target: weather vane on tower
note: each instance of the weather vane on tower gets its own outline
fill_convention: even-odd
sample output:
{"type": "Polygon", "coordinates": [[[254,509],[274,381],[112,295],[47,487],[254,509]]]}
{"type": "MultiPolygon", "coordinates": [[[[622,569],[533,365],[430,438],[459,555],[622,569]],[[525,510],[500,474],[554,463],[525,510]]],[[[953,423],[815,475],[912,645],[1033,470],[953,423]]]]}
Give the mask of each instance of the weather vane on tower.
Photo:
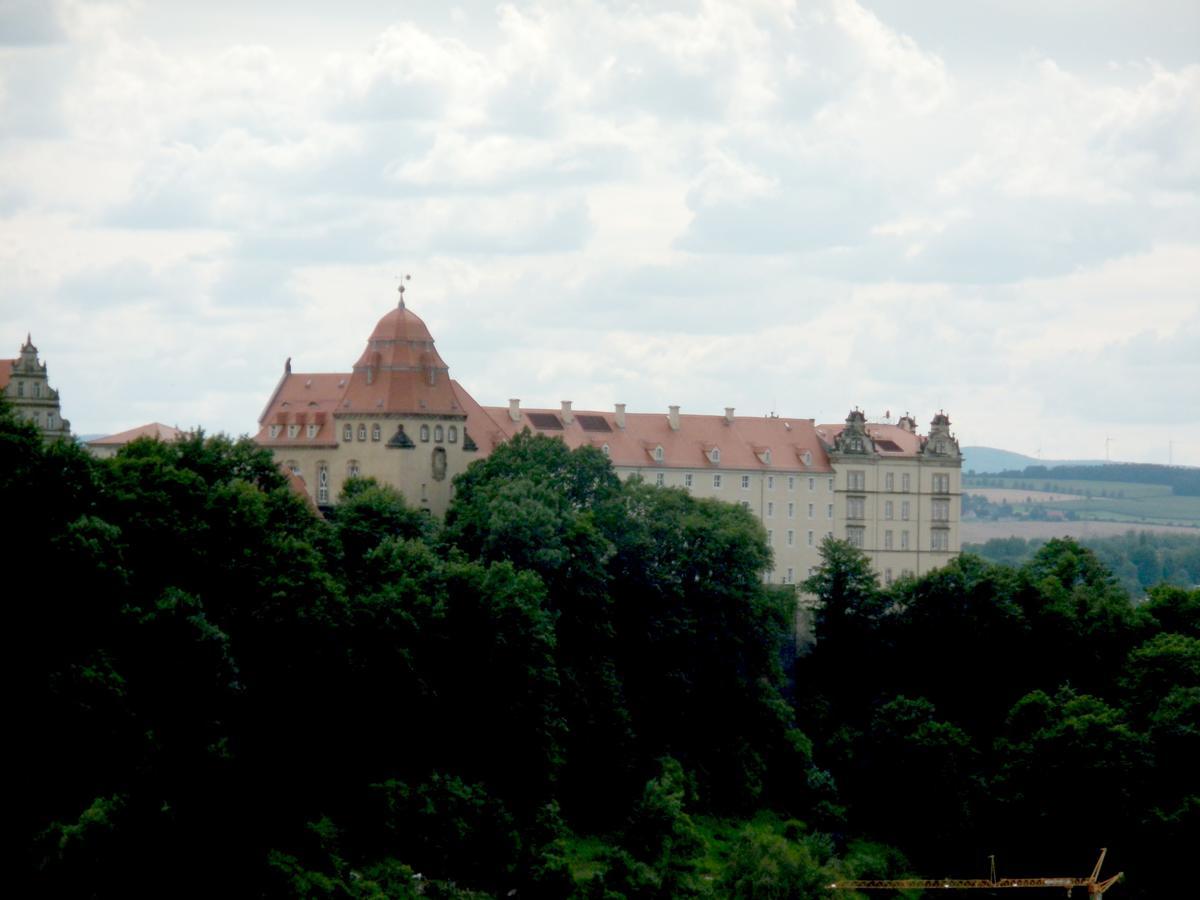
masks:
{"type": "Polygon", "coordinates": [[[399,299],[399,303],[398,305],[401,310],[405,309],[404,293],[406,289],[403,281],[411,280],[411,274],[406,274],[401,281],[398,289],[399,299]]]}

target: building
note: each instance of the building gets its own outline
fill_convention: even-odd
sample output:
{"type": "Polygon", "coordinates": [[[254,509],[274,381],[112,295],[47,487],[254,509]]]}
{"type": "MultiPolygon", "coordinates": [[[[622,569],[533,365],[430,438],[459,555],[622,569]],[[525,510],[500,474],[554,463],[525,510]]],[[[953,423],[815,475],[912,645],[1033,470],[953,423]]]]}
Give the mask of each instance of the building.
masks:
{"type": "Polygon", "coordinates": [[[70,438],[70,423],[61,416],[59,392],[49,385],[46,364],[39,360],[37,347],[32,344],[31,336],[27,335],[27,339],[20,349],[20,354],[17,358],[0,360],[0,394],[13,406],[17,416],[32,422],[47,440],[70,438]]]}
{"type": "Polygon", "coordinates": [[[86,442],[86,448],[97,458],[109,458],[114,456],[129,443],[140,438],[147,438],[167,442],[176,442],[187,434],[176,427],[154,422],[112,435],[98,438],[86,442]]]}
{"type": "Polygon", "coordinates": [[[279,464],[303,481],[318,508],[332,505],[348,477],[371,476],[400,489],[411,503],[440,516],[450,503],[451,480],[480,454],[467,432],[467,414],[460,399],[467,394],[449,379],[449,371],[422,320],[405,307],[402,294],[400,304],[379,321],[367,342],[366,347],[350,373],[293,373],[290,359],[259,421],[256,442],[271,450],[279,464]]]}
{"type": "Polygon", "coordinates": [[[318,507],[331,505],[348,476],[367,475],[398,487],[410,501],[439,516],[450,504],[453,476],[523,430],[559,438],[570,447],[593,446],[609,458],[620,477],[641,476],[649,483],[742,504],[765,526],[775,559],[771,581],[795,584],[819,565],[819,544],[829,534],[863,548],[885,581],[939,567],[958,554],[961,456],[944,412],[934,416],[928,436],[918,435],[915,420],[905,415],[897,424],[868,422],[862,411],[852,411],[843,424],[817,425],[811,418],[739,417],[731,407],[721,415],[682,414],[676,405],[662,413],[628,412],[622,403],[609,410],[575,410],[569,400],[554,408],[524,408],[516,398],[504,406],[482,406],[449,374],[424,323],[401,302],[377,324],[351,374],[294,374],[289,363],[261,418],[257,438],[285,468],[301,478],[318,507]]]}

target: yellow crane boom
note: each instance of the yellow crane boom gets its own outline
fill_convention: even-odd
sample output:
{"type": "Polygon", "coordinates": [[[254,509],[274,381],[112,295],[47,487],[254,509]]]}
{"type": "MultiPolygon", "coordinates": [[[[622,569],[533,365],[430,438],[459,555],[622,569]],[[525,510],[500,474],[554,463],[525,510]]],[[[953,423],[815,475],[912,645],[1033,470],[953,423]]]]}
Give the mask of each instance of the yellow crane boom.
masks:
{"type": "Polygon", "coordinates": [[[888,880],[842,880],[830,884],[829,888],[839,890],[905,889],[948,889],[1057,888],[1066,889],[1069,897],[1073,888],[1086,888],[1089,897],[1100,897],[1122,877],[1122,872],[1100,881],[1100,871],[1107,852],[1106,848],[1101,850],[1100,856],[1090,876],[1082,877],[997,878],[993,856],[990,879],[938,879],[916,878],[888,880]]]}

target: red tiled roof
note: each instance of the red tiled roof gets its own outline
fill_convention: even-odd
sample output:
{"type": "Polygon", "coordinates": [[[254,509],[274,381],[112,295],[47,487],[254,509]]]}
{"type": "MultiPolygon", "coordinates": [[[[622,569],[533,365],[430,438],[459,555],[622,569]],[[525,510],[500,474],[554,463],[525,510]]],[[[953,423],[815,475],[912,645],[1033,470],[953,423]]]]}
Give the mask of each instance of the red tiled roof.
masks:
{"type": "Polygon", "coordinates": [[[527,427],[536,432],[561,437],[569,447],[609,445],[609,456],[615,466],[779,471],[810,471],[824,473],[831,471],[827,455],[817,436],[811,419],[763,418],[735,418],[731,425],[723,415],[679,415],[679,430],[672,430],[667,414],[626,413],[624,429],[618,426],[615,413],[589,410],[573,411],[573,422],[563,422],[562,430],[537,429],[531,426],[530,414],[553,414],[562,421],[561,410],[520,408],[521,419],[513,423],[507,407],[479,407],[455,381],[456,392],[467,413],[467,430],[485,453],[527,427]],[[584,430],[579,420],[580,415],[602,417],[613,430],[610,434],[584,430]],[[706,453],[713,447],[720,449],[720,463],[712,463],[706,453]],[[656,460],[652,454],[659,445],[664,449],[663,460],[656,460]],[[807,467],[803,461],[806,450],[812,462],[807,467]],[[771,463],[763,461],[769,449],[771,463]]]}
{"type": "Polygon", "coordinates": [[[262,445],[296,446],[335,444],[337,439],[332,413],[337,410],[349,382],[349,375],[337,373],[296,373],[286,372],[260,422],[261,428],[255,440],[262,445]],[[299,436],[289,439],[286,425],[301,425],[299,436]],[[310,423],[320,426],[314,438],[308,437],[307,427],[310,423]],[[270,428],[273,424],[283,426],[275,438],[270,438],[270,428]]]}
{"type": "MultiPolygon", "coordinates": [[[[876,450],[882,456],[891,457],[918,456],[925,439],[896,424],[880,423],[867,423],[866,430],[868,435],[876,445],[876,450]],[[897,449],[888,448],[887,442],[894,444],[897,449]]],[[[827,444],[832,446],[835,439],[846,427],[844,423],[824,424],[817,426],[817,434],[827,444]]]]}
{"type": "Polygon", "coordinates": [[[0,359],[0,392],[10,383],[12,373],[20,359],[0,359]]]}
{"type": "Polygon", "coordinates": [[[146,437],[166,442],[178,441],[187,433],[175,427],[156,422],[152,422],[122,432],[88,441],[88,446],[123,446],[139,438],[146,437]]]}

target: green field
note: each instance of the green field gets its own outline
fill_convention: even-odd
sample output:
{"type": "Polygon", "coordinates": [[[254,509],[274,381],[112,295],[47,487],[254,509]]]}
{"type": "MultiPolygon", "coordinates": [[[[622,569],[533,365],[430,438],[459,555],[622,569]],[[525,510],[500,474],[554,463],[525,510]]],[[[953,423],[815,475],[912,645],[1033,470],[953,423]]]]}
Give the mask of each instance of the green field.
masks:
{"type": "Polygon", "coordinates": [[[1012,507],[1015,512],[1027,515],[1035,506],[1043,510],[1062,510],[1081,520],[1111,521],[1133,524],[1150,524],[1200,526],[1200,497],[1174,495],[1169,486],[1164,485],[1060,479],[1002,478],[991,476],[963,477],[963,493],[970,493],[972,488],[997,488],[1026,492],[1035,503],[1031,504],[1013,503],[1012,507]],[[1075,495],[1080,499],[1038,501],[1037,492],[1075,495]]]}

